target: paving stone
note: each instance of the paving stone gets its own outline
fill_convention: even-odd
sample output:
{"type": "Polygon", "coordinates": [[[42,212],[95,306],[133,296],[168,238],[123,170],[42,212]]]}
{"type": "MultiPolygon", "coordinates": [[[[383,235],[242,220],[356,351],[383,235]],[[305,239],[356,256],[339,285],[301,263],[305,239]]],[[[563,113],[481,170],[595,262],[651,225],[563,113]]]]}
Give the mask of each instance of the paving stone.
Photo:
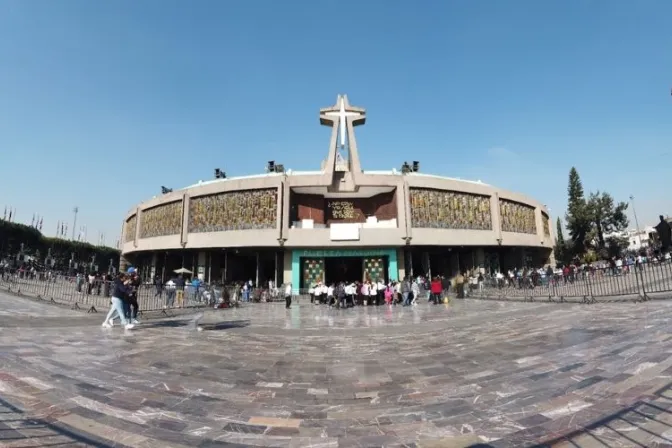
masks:
{"type": "Polygon", "coordinates": [[[552,446],[632,446],[632,439],[643,446],[666,446],[672,439],[672,389],[672,337],[668,337],[668,317],[672,312],[672,302],[576,304],[522,303],[457,300],[450,306],[378,307],[333,310],[300,302],[289,311],[276,304],[251,304],[238,309],[205,311],[202,322],[210,331],[198,332],[186,324],[192,317],[186,312],[173,318],[147,320],[133,331],[100,329],[101,315],[87,315],[0,294],[0,326],[12,329],[0,333],[0,425],[1,445],[33,446],[48,442],[71,446],[132,446],[140,448],[198,446],[256,446],[334,448],[344,446],[463,446],[480,443],[495,447],[552,446]]]}

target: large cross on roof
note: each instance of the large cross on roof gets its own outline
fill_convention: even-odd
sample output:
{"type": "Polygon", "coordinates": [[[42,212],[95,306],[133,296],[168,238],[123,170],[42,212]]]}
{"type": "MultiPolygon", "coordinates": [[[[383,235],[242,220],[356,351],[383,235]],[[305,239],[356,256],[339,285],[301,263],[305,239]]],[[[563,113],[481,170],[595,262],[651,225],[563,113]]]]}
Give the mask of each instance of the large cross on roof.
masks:
{"type": "Polygon", "coordinates": [[[336,105],[320,110],[320,124],[332,127],[332,140],[330,144],[329,153],[327,160],[327,165],[332,165],[337,161],[338,149],[347,147],[347,159],[348,171],[354,170],[361,171],[354,132],[354,127],[365,123],[366,117],[366,113],[365,109],[349,105],[347,95],[337,95],[336,105]]]}

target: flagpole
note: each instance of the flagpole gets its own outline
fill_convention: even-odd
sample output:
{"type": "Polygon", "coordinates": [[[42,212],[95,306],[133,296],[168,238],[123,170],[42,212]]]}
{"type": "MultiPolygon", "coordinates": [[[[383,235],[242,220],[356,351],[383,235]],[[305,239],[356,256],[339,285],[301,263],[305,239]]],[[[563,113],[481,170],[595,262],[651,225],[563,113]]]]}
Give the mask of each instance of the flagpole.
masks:
{"type": "Polygon", "coordinates": [[[77,206],[73,207],[74,219],[72,231],[72,239],[75,240],[75,233],[76,229],[77,215],[79,210],[77,206]]]}

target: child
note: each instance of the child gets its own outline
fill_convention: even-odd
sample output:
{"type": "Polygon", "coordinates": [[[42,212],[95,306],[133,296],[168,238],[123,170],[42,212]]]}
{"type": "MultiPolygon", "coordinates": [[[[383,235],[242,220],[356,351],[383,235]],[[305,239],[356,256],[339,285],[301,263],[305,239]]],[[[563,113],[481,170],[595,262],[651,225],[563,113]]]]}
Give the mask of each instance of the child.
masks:
{"type": "Polygon", "coordinates": [[[387,305],[391,305],[392,300],[393,298],[394,290],[392,286],[388,284],[384,291],[384,299],[387,305]]]}

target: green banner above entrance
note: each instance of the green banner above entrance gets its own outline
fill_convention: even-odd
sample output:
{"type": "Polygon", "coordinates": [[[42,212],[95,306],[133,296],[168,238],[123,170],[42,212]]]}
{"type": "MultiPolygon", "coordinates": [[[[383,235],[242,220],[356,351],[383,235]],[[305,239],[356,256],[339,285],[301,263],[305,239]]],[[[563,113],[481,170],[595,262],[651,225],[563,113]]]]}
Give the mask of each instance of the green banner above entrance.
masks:
{"type": "Polygon", "coordinates": [[[298,257],[306,258],[311,257],[319,258],[326,257],[355,257],[378,256],[388,256],[392,252],[388,249],[335,249],[333,250],[298,250],[293,252],[298,257]]]}

